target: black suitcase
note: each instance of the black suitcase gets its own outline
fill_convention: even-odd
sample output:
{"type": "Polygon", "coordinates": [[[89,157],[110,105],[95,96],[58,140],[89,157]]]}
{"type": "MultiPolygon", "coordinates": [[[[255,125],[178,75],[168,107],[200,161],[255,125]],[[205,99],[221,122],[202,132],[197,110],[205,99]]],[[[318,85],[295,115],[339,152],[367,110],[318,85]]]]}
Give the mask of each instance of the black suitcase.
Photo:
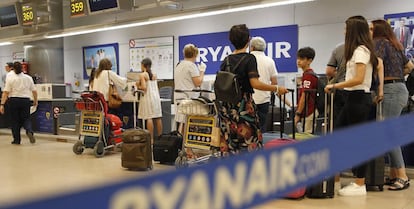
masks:
{"type": "Polygon", "coordinates": [[[123,132],[122,135],[123,142],[122,147],[121,163],[122,167],[133,170],[147,170],[152,169],[152,161],[151,142],[151,138],[150,134],[147,130],[139,129],[128,129],[123,132]]]}
{"type": "MultiPolygon", "coordinates": [[[[333,198],[334,196],[335,177],[325,177],[322,181],[315,184],[307,188],[307,197],[310,198],[333,198]]],[[[325,95],[325,100],[324,123],[323,132],[326,134],[328,131],[328,129],[331,133],[333,130],[333,119],[332,115],[333,111],[333,102],[332,98],[332,94],[328,94],[330,95],[325,95]],[[330,105],[328,105],[328,101],[330,101],[330,105]]],[[[315,121],[315,116],[313,121],[314,123],[315,121]]]]}
{"type": "Polygon", "coordinates": [[[385,161],[384,156],[380,156],[368,162],[367,174],[366,175],[365,181],[366,187],[368,191],[375,191],[377,188],[379,191],[383,191],[383,189],[385,182],[384,180],[385,176],[384,174],[385,170],[385,161]]]}
{"type": "Polygon", "coordinates": [[[174,164],[175,161],[178,156],[178,154],[182,148],[182,146],[183,138],[181,134],[176,131],[167,134],[163,134],[159,136],[158,140],[155,140],[154,143],[153,147],[154,161],[158,161],[162,164],[174,164]]]}
{"type": "Polygon", "coordinates": [[[322,182],[318,182],[318,183],[308,187],[306,193],[307,193],[307,197],[312,198],[333,198],[334,196],[334,192],[335,178],[333,177],[329,178],[325,178],[322,182]]]}
{"type": "MultiPolygon", "coordinates": [[[[379,191],[383,191],[383,189],[385,182],[384,177],[385,179],[384,171],[385,173],[385,160],[383,155],[381,155],[371,160],[367,163],[368,165],[365,181],[366,187],[368,191],[375,191],[377,188],[379,191]]],[[[382,102],[380,102],[376,107],[376,120],[379,121],[383,120],[382,107],[382,102]]]]}

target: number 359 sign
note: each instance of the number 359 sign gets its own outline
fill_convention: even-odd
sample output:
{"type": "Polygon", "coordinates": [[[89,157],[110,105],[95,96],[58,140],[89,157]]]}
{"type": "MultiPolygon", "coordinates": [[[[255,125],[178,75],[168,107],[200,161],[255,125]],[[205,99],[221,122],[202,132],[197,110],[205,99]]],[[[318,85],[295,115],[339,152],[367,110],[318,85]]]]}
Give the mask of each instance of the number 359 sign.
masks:
{"type": "Polygon", "coordinates": [[[84,16],[86,15],[86,9],[87,11],[85,0],[71,0],[70,3],[70,11],[71,17],[75,17],[84,16]]]}

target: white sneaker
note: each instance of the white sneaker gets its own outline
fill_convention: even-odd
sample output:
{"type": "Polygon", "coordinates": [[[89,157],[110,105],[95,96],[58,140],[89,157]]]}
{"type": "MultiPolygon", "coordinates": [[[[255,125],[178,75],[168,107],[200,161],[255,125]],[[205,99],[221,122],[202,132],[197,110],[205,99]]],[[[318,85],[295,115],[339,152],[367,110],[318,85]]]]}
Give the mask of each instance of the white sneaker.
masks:
{"type": "Polygon", "coordinates": [[[344,187],[338,191],[338,194],[342,196],[361,196],[366,195],[366,188],[365,184],[361,186],[360,186],[353,182],[350,183],[350,184],[344,187]]]}

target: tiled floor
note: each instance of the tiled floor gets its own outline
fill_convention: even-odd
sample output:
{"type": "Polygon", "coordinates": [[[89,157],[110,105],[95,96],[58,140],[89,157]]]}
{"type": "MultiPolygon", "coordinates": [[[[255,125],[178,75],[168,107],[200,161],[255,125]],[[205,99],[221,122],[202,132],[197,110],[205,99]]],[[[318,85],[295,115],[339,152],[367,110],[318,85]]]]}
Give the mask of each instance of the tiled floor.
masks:
{"type": "MultiPolygon", "coordinates": [[[[167,169],[173,169],[175,167],[156,164],[153,170],[148,172],[135,172],[126,170],[121,167],[120,156],[119,152],[110,153],[102,158],[95,158],[91,149],[87,149],[82,155],[75,155],[72,151],[72,142],[57,142],[55,136],[51,137],[38,137],[37,144],[31,145],[26,137],[22,138],[23,144],[18,146],[10,144],[11,136],[2,131],[0,137],[0,166],[1,164],[0,177],[2,183],[0,187],[0,207],[14,202],[44,197],[53,194],[79,190],[80,189],[135,177],[141,175],[147,175],[153,172],[165,171],[167,169]]],[[[269,202],[254,208],[261,209],[380,209],[414,209],[414,185],[407,190],[397,192],[393,192],[386,190],[383,192],[369,192],[366,197],[344,197],[336,196],[330,199],[280,200],[269,202]]],[[[350,179],[342,179],[342,183],[346,183],[350,179]]]]}

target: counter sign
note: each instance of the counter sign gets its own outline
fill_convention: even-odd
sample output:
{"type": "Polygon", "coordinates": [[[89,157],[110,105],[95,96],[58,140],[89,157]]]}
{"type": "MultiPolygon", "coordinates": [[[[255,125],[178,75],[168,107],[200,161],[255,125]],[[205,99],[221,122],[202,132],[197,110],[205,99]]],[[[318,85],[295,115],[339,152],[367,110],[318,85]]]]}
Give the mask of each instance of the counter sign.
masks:
{"type": "Polygon", "coordinates": [[[29,25],[33,25],[36,17],[36,14],[34,9],[32,5],[30,4],[23,4],[22,7],[22,25],[29,26],[29,25]]]}
{"type": "Polygon", "coordinates": [[[85,0],[71,0],[70,3],[70,7],[71,13],[70,11],[71,17],[75,17],[84,16],[86,15],[86,7],[85,0]]]}

